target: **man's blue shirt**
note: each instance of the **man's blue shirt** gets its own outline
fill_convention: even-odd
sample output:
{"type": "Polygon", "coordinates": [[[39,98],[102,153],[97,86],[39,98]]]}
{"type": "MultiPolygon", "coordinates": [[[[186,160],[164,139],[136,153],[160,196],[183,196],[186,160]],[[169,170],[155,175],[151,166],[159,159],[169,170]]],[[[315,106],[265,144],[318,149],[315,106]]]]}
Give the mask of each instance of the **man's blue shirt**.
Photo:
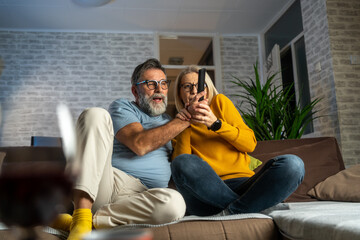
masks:
{"type": "MultiPolygon", "coordinates": [[[[114,138],[113,154],[112,159],[112,165],[117,168],[141,180],[141,182],[149,188],[162,187],[167,187],[171,174],[169,159],[172,151],[171,140],[165,145],[157,149],[142,156],[137,156],[134,152],[114,138]]],[[[151,129],[165,124],[171,120],[170,115],[164,114],[153,117],[143,112],[135,103],[125,99],[118,99],[110,104],[109,111],[112,118],[115,136],[120,129],[133,122],[138,122],[142,125],[144,129],[151,129]]],[[[160,136],[152,136],[155,141],[160,136]]]]}

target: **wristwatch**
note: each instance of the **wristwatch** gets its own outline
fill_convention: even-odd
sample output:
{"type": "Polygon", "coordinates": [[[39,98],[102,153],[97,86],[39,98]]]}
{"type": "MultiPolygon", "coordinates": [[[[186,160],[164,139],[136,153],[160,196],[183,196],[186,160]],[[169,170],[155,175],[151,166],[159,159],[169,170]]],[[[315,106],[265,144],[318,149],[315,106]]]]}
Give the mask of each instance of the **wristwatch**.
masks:
{"type": "Polygon", "coordinates": [[[220,129],[222,125],[222,121],[219,119],[217,119],[209,128],[208,126],[208,130],[216,131],[220,129]]]}

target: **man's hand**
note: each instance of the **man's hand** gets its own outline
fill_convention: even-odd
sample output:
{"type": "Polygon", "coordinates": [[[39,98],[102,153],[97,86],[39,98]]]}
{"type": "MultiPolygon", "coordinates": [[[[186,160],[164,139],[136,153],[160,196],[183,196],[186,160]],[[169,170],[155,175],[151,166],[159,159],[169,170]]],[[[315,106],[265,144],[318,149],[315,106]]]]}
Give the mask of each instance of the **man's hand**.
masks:
{"type": "Polygon", "coordinates": [[[189,105],[190,104],[185,104],[185,108],[181,109],[179,113],[176,114],[176,118],[178,118],[184,121],[190,121],[191,119],[191,115],[187,109],[189,105]]]}

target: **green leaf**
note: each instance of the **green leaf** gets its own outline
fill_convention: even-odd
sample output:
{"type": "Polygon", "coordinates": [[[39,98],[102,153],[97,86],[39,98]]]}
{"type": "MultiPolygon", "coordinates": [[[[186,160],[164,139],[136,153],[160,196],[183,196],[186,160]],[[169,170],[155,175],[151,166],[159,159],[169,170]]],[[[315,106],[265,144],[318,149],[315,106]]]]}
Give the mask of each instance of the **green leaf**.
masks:
{"type": "Polygon", "coordinates": [[[290,102],[296,97],[292,91],[293,84],[287,86],[275,85],[279,72],[268,76],[263,86],[260,80],[260,75],[258,71],[258,61],[253,65],[254,73],[254,79],[250,77],[244,80],[231,76],[235,79],[232,83],[240,87],[241,91],[237,94],[231,95],[240,98],[240,103],[237,107],[245,122],[254,132],[257,140],[292,139],[301,138],[307,125],[320,116],[314,116],[319,111],[314,111],[314,107],[321,101],[317,98],[307,105],[302,107],[300,103],[301,98],[296,102],[295,107],[291,107],[290,102]]]}

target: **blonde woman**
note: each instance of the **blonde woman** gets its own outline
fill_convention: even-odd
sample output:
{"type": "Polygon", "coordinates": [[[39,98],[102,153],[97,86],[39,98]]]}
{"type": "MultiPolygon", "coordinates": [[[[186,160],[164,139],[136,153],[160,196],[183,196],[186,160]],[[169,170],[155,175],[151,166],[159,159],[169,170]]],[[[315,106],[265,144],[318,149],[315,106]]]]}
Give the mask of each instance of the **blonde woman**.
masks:
{"type": "Polygon", "coordinates": [[[224,95],[218,93],[208,74],[206,74],[205,81],[206,86],[204,92],[197,94],[197,87],[199,67],[191,66],[181,72],[178,76],[175,83],[175,104],[179,113],[175,116],[184,121],[190,121],[191,125],[174,139],[174,151],[172,157],[171,171],[174,182],[177,188],[184,197],[187,207],[187,214],[203,216],[218,214],[223,215],[242,213],[258,212],[282,202],[294,191],[302,181],[304,176],[304,165],[301,159],[294,155],[284,155],[276,157],[267,162],[257,174],[249,168],[250,158],[247,153],[254,150],[257,142],[253,131],[245,124],[233,103],[224,95]],[[203,95],[205,100],[198,101],[203,95]]]}

